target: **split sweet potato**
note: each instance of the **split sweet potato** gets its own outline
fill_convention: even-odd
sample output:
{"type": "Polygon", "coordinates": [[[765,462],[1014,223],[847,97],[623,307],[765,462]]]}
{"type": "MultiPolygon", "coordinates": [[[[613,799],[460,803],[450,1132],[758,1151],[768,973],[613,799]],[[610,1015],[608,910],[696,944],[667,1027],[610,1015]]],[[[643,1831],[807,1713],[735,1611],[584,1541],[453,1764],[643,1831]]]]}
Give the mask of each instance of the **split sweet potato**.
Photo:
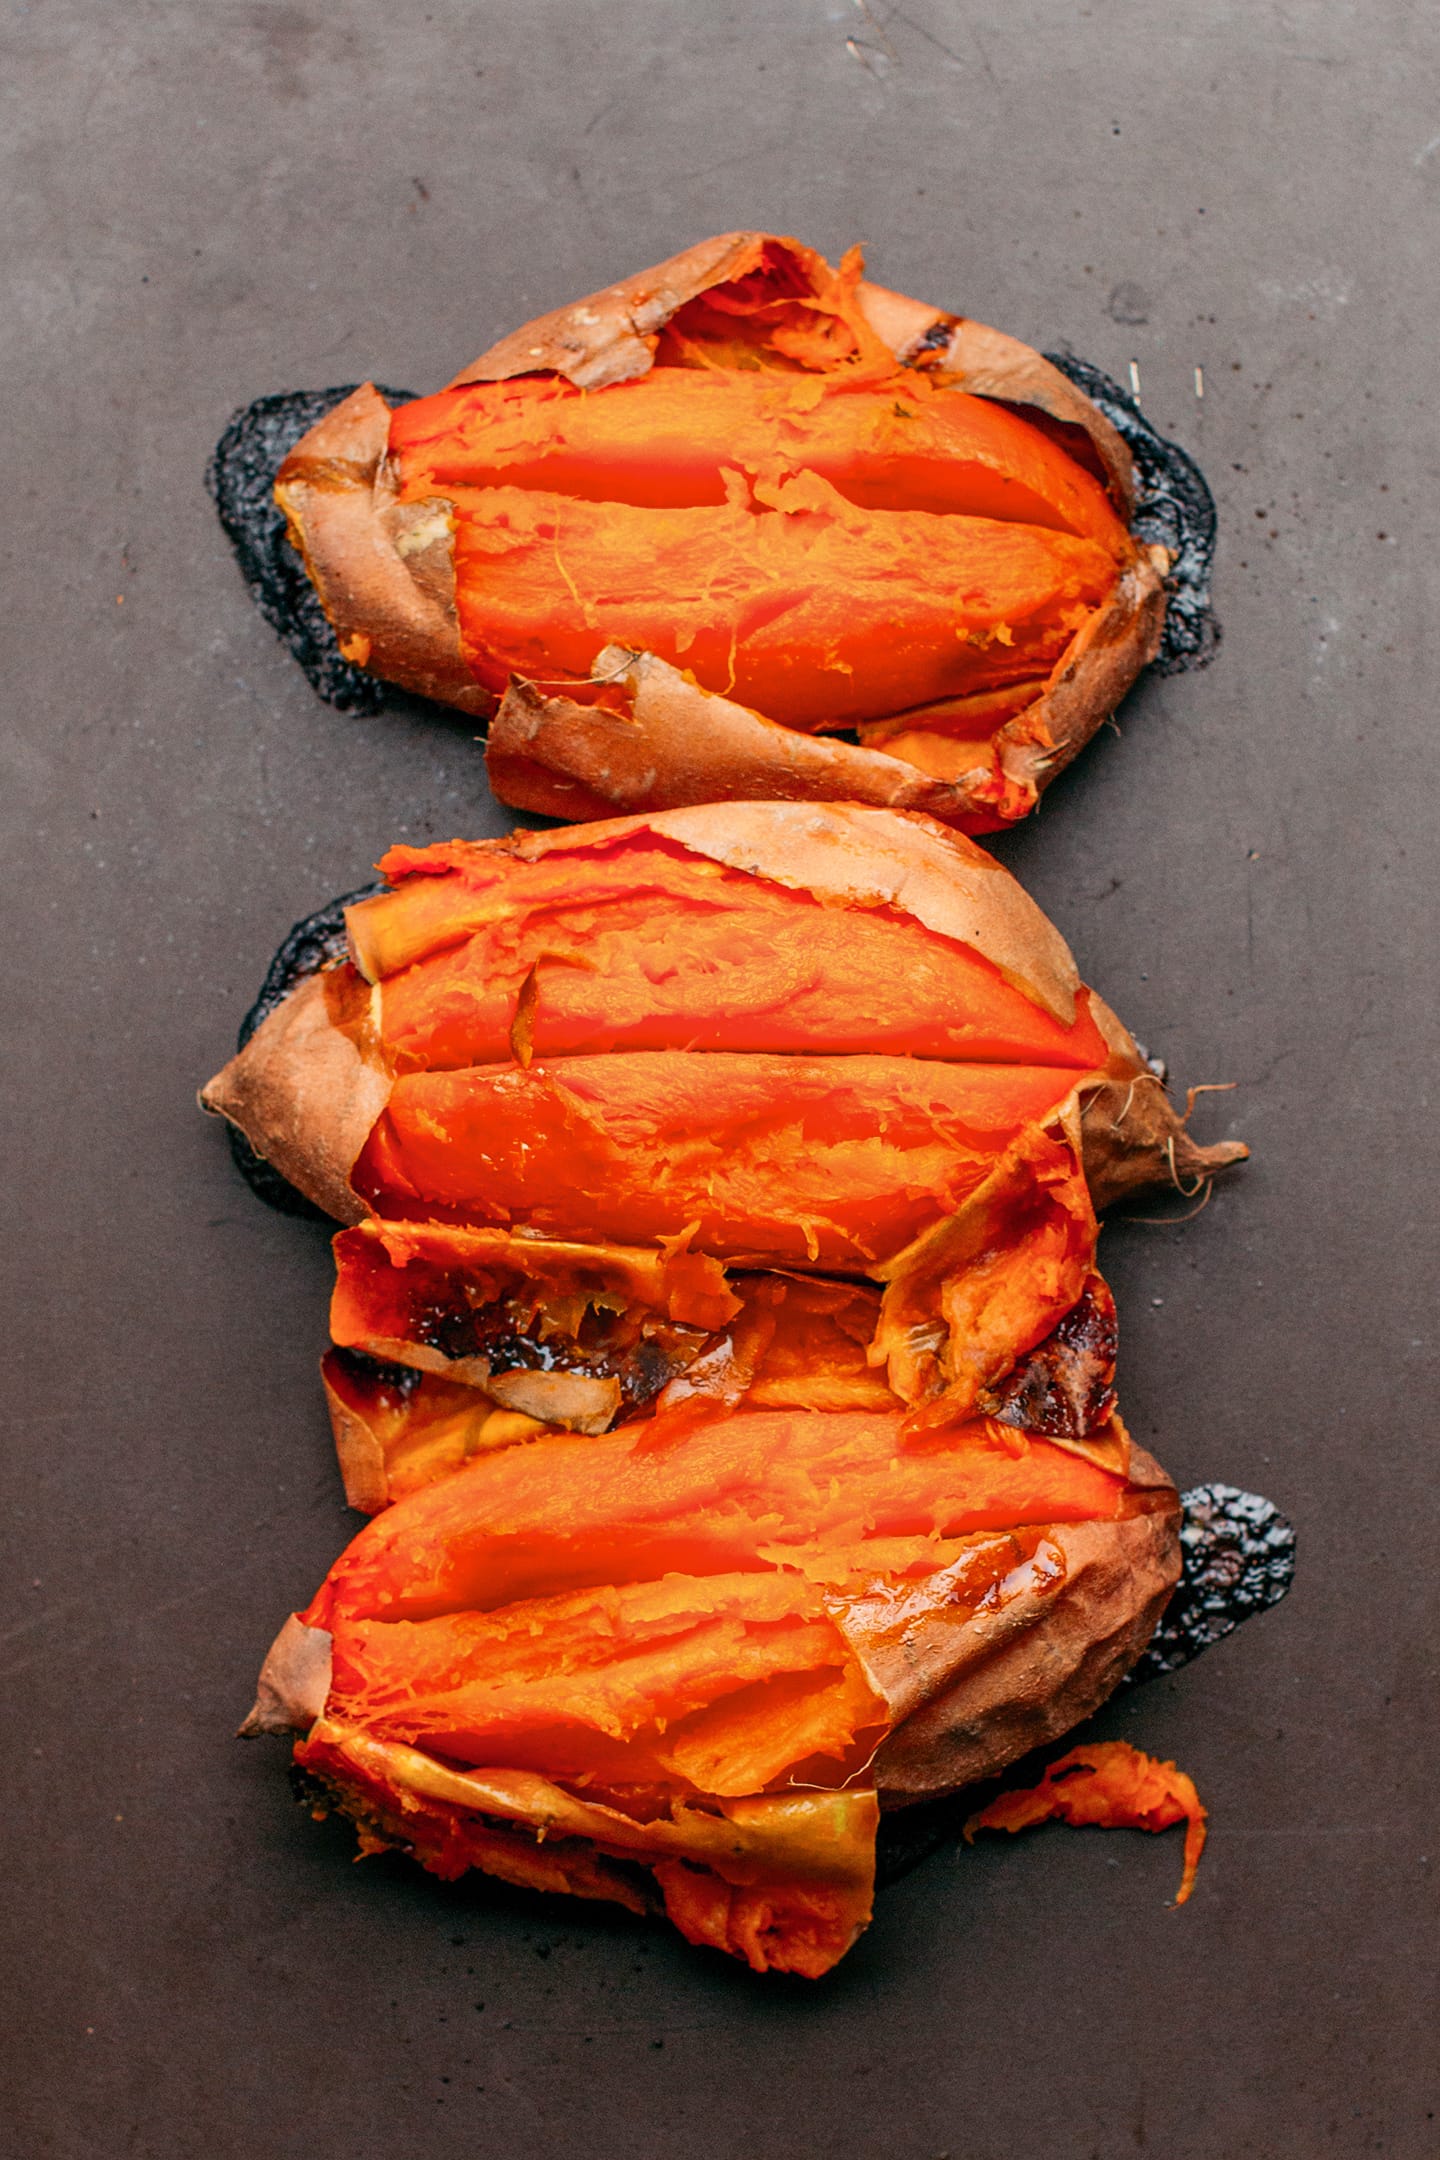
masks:
{"type": "Polygon", "coordinates": [[[364,1850],[398,1844],[446,1878],[476,1866],[514,1882],[664,1910],[685,1935],[767,1967],[818,1976],[836,1962],[869,1918],[878,1809],[982,1777],[1086,1714],[1140,1650],[1178,1573],[1175,1493],[1143,1456],[1120,1475],[1035,1438],[1001,1446],[984,1423],[916,1437],[893,1412],[746,1411],[706,1422],[671,1413],[600,1438],[554,1433],[477,1459],[399,1502],[354,1540],[306,1611],[287,1622],[266,1665],[248,1730],[292,1731],[319,1809],[337,1805],[358,1823],[364,1850]]]}
{"type": "MultiPolygon", "coordinates": [[[[808,1307],[809,1358],[791,1362],[789,1399],[813,1408],[879,1403],[946,1424],[988,1405],[1016,1360],[1055,1336],[1050,1363],[1026,1384],[1053,1414],[1108,1383],[1092,1281],[1093,1205],[1153,1181],[1205,1175],[1243,1149],[1196,1150],[1128,1036],[1080,983],[1066,949],[1014,883],[970,842],[916,818],[854,808],[731,805],[487,843],[393,850],[384,862],[393,890],[348,910],[352,961],[297,989],[204,1095],[289,1177],[345,1223],[331,1331],[337,1348],[402,1371],[387,1378],[332,1359],[326,1378],[349,1491],[366,1508],[385,1504],[421,1473],[543,1424],[593,1432],[688,1395],[732,1407],[763,1384],[802,1312],[802,1280],[843,1278],[844,1326],[808,1307]],[[784,1293],[746,1278],[784,1270],[784,1293]]],[[[1058,1437],[1089,1445],[1088,1426],[1061,1420],[1058,1437]]]]}
{"type": "Polygon", "coordinates": [[[1080,1121],[1083,1166],[1097,1208],[1157,1184],[1188,1187],[1246,1152],[1236,1143],[1197,1147],[1169,1105],[1163,1086],[1115,1015],[1079,981],[1072,956],[1039,909],[985,851],[922,816],[852,806],[733,802],[565,830],[394,851],[383,860],[393,890],[348,910],[352,961],[299,985],[202,1095],[321,1209],[346,1222],[360,1221],[357,1163],[374,1139],[368,1171],[405,1204],[405,1142],[423,1145],[429,1108],[464,1119],[468,1103],[533,1103],[536,1116],[577,1120],[608,1178],[615,1154],[585,1086],[630,1091],[627,1147],[655,1136],[673,1090],[706,1092],[723,1113],[713,1060],[769,1097],[759,1101],[751,1148],[772,1140],[788,1116],[782,1069],[794,1074],[793,1166],[811,1141],[867,1143],[856,1121],[892,1113],[857,1100],[831,1130],[822,1105],[827,1086],[839,1105],[860,1057],[892,1107],[897,1151],[919,1147],[917,1090],[933,1089],[935,1148],[959,1156],[965,1134],[998,1147],[1042,1108],[1057,1115],[1072,1098],[1080,1121]],[[654,1081],[648,1103],[636,1099],[640,1075],[654,1081]]]}
{"type": "Polygon", "coordinates": [[[796,241],[744,232],[722,236],[503,339],[445,390],[392,412],[368,384],[319,422],[284,460],[276,495],[347,658],[396,683],[492,719],[488,758],[495,792],[515,806],[573,818],[739,797],[807,796],[923,809],[966,830],[987,830],[1021,817],[1116,704],[1159,643],[1166,557],[1133,540],[1130,456],[1114,429],[1063,375],[1014,339],[869,284],[854,250],[837,271],[796,241]]]}

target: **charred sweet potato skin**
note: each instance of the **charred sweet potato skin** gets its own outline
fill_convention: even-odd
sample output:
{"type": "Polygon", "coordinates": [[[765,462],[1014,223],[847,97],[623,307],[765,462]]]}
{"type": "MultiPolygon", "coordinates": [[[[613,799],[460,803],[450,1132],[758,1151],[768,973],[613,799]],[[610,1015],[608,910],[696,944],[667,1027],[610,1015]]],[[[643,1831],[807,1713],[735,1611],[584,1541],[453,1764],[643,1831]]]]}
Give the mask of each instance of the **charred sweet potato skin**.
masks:
{"type": "Polygon", "coordinates": [[[276,491],[347,657],[389,679],[479,712],[501,705],[489,753],[492,785],[518,807],[577,817],[740,795],[792,794],[920,807],[965,828],[986,831],[1025,813],[1154,654],[1164,613],[1163,566],[1131,540],[1129,454],[1099,413],[1054,369],[1011,339],[867,284],[853,253],[837,272],[794,241],[730,234],[503,341],[446,391],[388,415],[369,386],[310,432],[282,466],[276,491]],[[689,680],[694,696],[659,702],[626,686],[616,651],[689,680]],[[786,736],[859,727],[862,746],[827,740],[802,753],[786,736]],[[645,739],[640,767],[623,755],[617,712],[645,739]]]}

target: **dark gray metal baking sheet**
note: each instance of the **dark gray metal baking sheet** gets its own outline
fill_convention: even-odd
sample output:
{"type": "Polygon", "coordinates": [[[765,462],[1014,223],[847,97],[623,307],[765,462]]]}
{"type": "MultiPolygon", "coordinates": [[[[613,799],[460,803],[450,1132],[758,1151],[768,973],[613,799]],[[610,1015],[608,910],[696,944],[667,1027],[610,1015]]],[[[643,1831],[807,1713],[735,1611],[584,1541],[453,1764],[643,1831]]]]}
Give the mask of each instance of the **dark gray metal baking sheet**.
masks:
{"type": "Polygon", "coordinates": [[[1061,4],[1056,0],[427,1],[413,10],[301,0],[18,0],[3,16],[6,712],[0,732],[7,909],[4,1692],[10,1879],[0,1918],[7,2000],[0,2119],[24,2160],[468,2160],[477,2150],[635,2160],[1130,2160],[1309,2160],[1436,2151],[1434,1284],[1437,1276],[1428,1111],[1436,1045],[1433,742],[1440,541],[1434,424],[1440,24],[1413,0],[1061,4]],[[1207,1136],[1242,1132],[1256,1157],[1192,1223],[1109,1228],[1128,1418],[1184,1485],[1216,1479],[1272,1496],[1298,1524],[1304,1561],[1292,1596],[1184,1670],[1129,1692],[1098,1723],[1190,1769],[1213,1816],[1196,1895],[1176,1912],[1177,1839],[1050,1830],[938,1851],[883,1894],[871,1933],[825,1985],[765,1984],[638,1924],[351,1859],[346,1835],[293,1809],[278,1749],[228,1739],[277,1618],[308,1595],[348,1533],[315,1381],[329,1268],[324,1229],[257,1208],[193,1100],[290,922],[363,879],[386,842],[501,830],[468,725],[415,707],[350,717],[321,704],[251,607],[200,476],[229,413],[282,383],[437,383],[502,330],[714,230],[755,222],[835,251],[863,238],[878,277],[1100,364],[1203,466],[1220,507],[1215,599],[1227,636],[1210,669],[1146,685],[1001,851],[1071,937],[1085,971],[1183,1081],[1237,1081],[1197,1111],[1207,1136]]]}

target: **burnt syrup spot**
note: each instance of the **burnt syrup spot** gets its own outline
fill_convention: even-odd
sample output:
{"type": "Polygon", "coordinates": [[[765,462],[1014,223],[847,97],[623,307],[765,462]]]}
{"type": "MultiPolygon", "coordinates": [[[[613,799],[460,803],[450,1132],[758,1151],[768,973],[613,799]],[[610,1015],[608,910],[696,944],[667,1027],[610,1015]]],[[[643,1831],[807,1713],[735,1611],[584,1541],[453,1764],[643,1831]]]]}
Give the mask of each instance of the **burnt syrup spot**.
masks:
{"type": "Polygon", "coordinates": [[[1293,1526],[1270,1501],[1227,1484],[1207,1482],[1182,1495],[1182,1576],[1147,1650],[1121,1684],[1124,1689],[1175,1671],[1232,1632],[1241,1622],[1279,1602],[1293,1585],[1297,1537],[1293,1526]]]}
{"type": "Polygon", "coordinates": [[[1101,369],[1064,351],[1046,353],[1044,357],[1088,396],[1125,441],[1134,459],[1137,505],[1131,529],[1140,541],[1165,545],[1174,560],[1167,580],[1168,606],[1158,655],[1148,672],[1168,676],[1207,665],[1218,648],[1222,633],[1211,602],[1210,585],[1217,535],[1217,514],[1213,497],[1201,469],[1183,448],[1160,435],[1147,421],[1135,399],[1101,369]]]}
{"type": "Polygon", "coordinates": [[[407,1400],[419,1390],[423,1376],[418,1368],[372,1357],[367,1353],[332,1344],[328,1353],[335,1358],[342,1371],[358,1382],[371,1389],[384,1389],[407,1400]]]}
{"type": "Polygon", "coordinates": [[[1053,1331],[994,1388],[981,1393],[976,1407],[1005,1424],[1046,1437],[1084,1440],[1106,1423],[1115,1406],[1114,1378],[1118,1348],[1118,1323],[1113,1296],[1104,1282],[1090,1285],[1053,1331]]]}
{"type": "MultiPolygon", "coordinates": [[[[350,384],[312,391],[293,391],[261,397],[233,414],[207,465],[205,481],[255,604],[292,653],[320,697],[340,710],[366,715],[378,713],[387,702],[387,686],[346,661],[298,553],[287,539],[284,517],[273,497],[274,483],[281,463],[302,436],[360,385],[350,384]]],[[[412,401],[415,394],[379,385],[381,395],[392,408],[412,401]]]]}

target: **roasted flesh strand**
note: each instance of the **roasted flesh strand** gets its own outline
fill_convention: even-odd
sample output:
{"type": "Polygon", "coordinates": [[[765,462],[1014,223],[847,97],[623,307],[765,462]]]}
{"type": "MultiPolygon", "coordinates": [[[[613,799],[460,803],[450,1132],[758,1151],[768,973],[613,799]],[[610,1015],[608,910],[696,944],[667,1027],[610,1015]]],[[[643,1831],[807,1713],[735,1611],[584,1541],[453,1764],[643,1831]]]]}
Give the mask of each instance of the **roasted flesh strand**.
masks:
{"type": "Polygon", "coordinates": [[[1074,1747],[1049,1765],[1037,1785],[1006,1791],[969,1819],[963,1830],[967,1843],[981,1830],[1016,1832],[1053,1819],[1078,1826],[1161,1831],[1183,1821],[1186,1825],[1182,1879],[1174,1903],[1183,1904],[1190,1898],[1207,1833],[1207,1816],[1192,1779],[1172,1762],[1161,1762],[1121,1740],[1074,1747]]]}
{"type": "Polygon", "coordinates": [[[389,438],[408,495],[446,494],[457,488],[515,488],[599,503],[661,509],[726,506],[734,497],[733,475],[779,486],[809,471],[855,507],[1016,522],[1092,540],[1117,557],[1127,550],[1127,534],[1099,483],[1037,428],[1008,409],[895,365],[886,355],[864,372],[852,364],[832,373],[657,365],[647,377],[595,396],[554,375],[472,384],[412,402],[394,413],[389,438]]]}

